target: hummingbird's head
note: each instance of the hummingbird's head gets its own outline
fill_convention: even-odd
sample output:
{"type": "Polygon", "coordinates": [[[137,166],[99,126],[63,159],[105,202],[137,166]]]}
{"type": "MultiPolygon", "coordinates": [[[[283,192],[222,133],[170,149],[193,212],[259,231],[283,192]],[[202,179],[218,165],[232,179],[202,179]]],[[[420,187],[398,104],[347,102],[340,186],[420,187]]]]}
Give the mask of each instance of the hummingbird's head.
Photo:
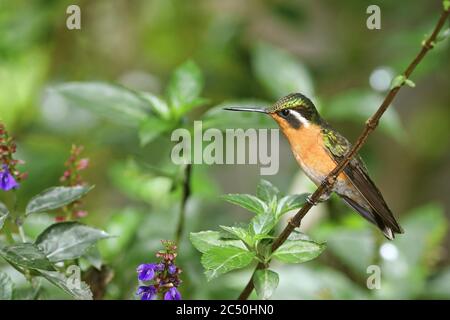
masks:
{"type": "Polygon", "coordinates": [[[298,129],[301,127],[307,127],[312,124],[316,124],[320,121],[320,117],[314,105],[310,99],[299,93],[293,93],[280,99],[271,107],[267,109],[268,114],[284,129],[290,128],[294,129],[298,129]]]}
{"type": "Polygon", "coordinates": [[[320,121],[320,117],[314,105],[309,98],[299,93],[292,93],[280,99],[272,106],[266,109],[244,108],[225,108],[226,110],[237,111],[261,112],[269,115],[277,122],[282,129],[298,129],[301,127],[307,127],[312,124],[318,124],[320,121]]]}

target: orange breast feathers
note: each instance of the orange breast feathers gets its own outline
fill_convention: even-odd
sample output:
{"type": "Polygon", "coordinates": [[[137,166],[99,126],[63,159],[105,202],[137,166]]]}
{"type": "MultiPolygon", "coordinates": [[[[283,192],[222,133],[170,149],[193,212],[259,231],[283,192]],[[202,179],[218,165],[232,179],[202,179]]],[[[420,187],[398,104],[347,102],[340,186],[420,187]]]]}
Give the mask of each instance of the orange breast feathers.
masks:
{"type": "MultiPolygon", "coordinates": [[[[293,152],[297,161],[310,178],[314,180],[315,183],[319,183],[325,176],[335,168],[336,164],[335,162],[326,151],[323,140],[320,127],[317,125],[312,123],[307,126],[302,126],[298,129],[293,128],[283,121],[277,121],[280,125],[291,146],[293,152]]],[[[339,180],[346,180],[345,176],[342,172],[337,179],[339,180]]]]}

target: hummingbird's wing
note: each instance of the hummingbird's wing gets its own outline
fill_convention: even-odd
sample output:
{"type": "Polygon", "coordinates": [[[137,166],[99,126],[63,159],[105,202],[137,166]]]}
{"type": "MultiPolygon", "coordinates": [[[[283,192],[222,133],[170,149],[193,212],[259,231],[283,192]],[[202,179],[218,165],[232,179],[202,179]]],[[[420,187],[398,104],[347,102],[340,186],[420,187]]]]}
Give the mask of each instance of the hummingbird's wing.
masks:
{"type": "MultiPolygon", "coordinates": [[[[349,197],[344,197],[343,200],[356,210],[364,217],[371,222],[377,225],[384,233],[388,238],[392,239],[395,233],[401,233],[403,232],[386,203],[381,193],[369,176],[362,159],[357,154],[349,163],[343,171],[346,176],[366,201],[368,206],[374,210],[368,210],[349,197]]],[[[351,148],[350,142],[344,137],[326,125],[322,130],[324,141],[324,145],[327,151],[337,164],[340,162],[351,148]]]]}

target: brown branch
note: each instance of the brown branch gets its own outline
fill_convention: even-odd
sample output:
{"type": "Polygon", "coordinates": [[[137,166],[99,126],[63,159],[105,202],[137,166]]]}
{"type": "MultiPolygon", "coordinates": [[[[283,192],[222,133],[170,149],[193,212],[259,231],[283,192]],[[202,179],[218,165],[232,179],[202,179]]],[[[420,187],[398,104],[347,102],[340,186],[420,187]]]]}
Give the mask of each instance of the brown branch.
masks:
{"type": "Polygon", "coordinates": [[[184,179],[182,185],[182,196],[180,206],[179,219],[176,231],[175,237],[175,241],[178,246],[180,245],[181,238],[183,234],[185,222],[186,208],[187,201],[190,196],[191,192],[191,185],[190,187],[191,182],[192,164],[187,164],[185,168],[184,179]]]}
{"type": "MultiPolygon", "coordinates": [[[[358,152],[365,143],[371,132],[375,130],[381,117],[393,101],[400,89],[404,84],[404,82],[397,86],[391,89],[378,109],[366,122],[365,128],[351,149],[344,158],[328,175],[312,195],[309,200],[296,214],[276,239],[272,245],[272,253],[283,244],[294,229],[299,227],[303,218],[313,206],[313,204],[318,202],[322,194],[331,189],[337,177],[344,169],[351,160],[358,152]]],[[[412,61],[403,74],[404,78],[408,79],[417,66],[421,61],[428,51],[434,47],[437,36],[442,28],[449,14],[449,10],[442,12],[441,16],[430,37],[423,43],[420,51],[413,61],[412,61]]],[[[252,279],[253,275],[238,298],[240,300],[246,300],[252,292],[254,287],[252,279]]],[[[265,268],[264,263],[259,263],[254,271],[265,268]]]]}

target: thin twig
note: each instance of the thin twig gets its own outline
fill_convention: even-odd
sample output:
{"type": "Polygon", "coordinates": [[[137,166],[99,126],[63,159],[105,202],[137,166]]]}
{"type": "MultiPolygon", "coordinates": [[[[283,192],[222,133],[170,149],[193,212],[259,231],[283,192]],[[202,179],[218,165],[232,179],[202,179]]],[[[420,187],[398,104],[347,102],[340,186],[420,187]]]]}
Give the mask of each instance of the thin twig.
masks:
{"type": "MultiPolygon", "coordinates": [[[[400,89],[404,85],[404,81],[402,84],[391,89],[378,109],[366,122],[365,128],[350,151],[346,155],[342,161],[331,171],[312,195],[309,202],[304,205],[289,222],[279,236],[277,237],[272,245],[272,253],[283,244],[294,229],[300,226],[301,221],[315,203],[319,202],[320,197],[325,191],[330,190],[335,182],[336,178],[344,169],[351,160],[358,152],[365,143],[371,132],[375,130],[381,117],[390,105],[400,89]]],[[[407,80],[429,50],[433,48],[437,37],[445,22],[449,14],[449,10],[444,10],[430,37],[423,43],[420,51],[407,68],[403,74],[404,78],[407,80]]],[[[238,299],[242,300],[246,300],[253,290],[254,286],[251,278],[242,292],[238,299]]],[[[264,268],[264,264],[259,263],[254,271],[264,268]]]]}
{"type": "Polygon", "coordinates": [[[191,192],[191,185],[190,187],[191,182],[192,164],[187,164],[184,171],[184,178],[182,186],[182,196],[180,206],[179,218],[176,232],[175,237],[175,241],[179,247],[183,233],[185,223],[186,207],[187,201],[190,196],[191,192]]]}

